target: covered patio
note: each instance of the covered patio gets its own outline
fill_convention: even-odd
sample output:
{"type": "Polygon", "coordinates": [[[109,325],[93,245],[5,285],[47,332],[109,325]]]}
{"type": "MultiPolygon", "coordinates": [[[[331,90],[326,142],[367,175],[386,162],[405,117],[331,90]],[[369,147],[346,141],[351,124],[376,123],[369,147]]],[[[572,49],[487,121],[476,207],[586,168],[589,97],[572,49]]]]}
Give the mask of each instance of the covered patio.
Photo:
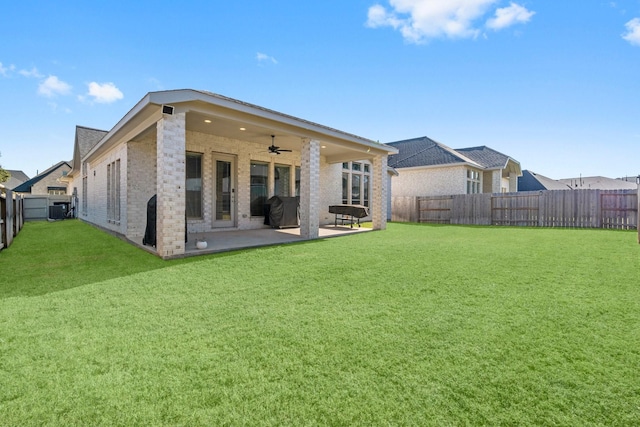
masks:
{"type": "Polygon", "coordinates": [[[308,240],[328,236],[326,225],[335,222],[328,206],[350,203],[367,206],[373,230],[385,230],[387,217],[387,156],[398,151],[378,142],[285,114],[209,92],[184,89],[149,93],[84,156],[82,163],[82,218],[127,237],[132,242],[141,242],[146,231],[149,204],[153,198],[156,232],[154,252],[162,258],[173,258],[188,254],[195,250],[195,235],[184,245],[185,232],[211,237],[207,251],[227,250],[280,242],[308,240]],[[273,196],[298,199],[299,227],[295,232],[264,230],[266,205],[273,196]],[[345,201],[345,188],[349,189],[349,201],[345,201]]]}
{"type": "MultiPolygon", "coordinates": [[[[185,245],[185,252],[177,257],[184,257],[246,249],[283,244],[302,242],[312,240],[301,235],[300,228],[285,228],[279,229],[269,228],[241,230],[221,230],[205,232],[192,233],[188,235],[188,240],[185,245]],[[200,249],[196,247],[197,240],[203,240],[207,242],[207,249],[200,249]]],[[[370,228],[326,225],[319,228],[319,235],[316,239],[321,239],[348,236],[373,230],[370,228]]],[[[156,253],[155,248],[143,245],[141,238],[131,241],[136,245],[152,253],[156,253]]]]}

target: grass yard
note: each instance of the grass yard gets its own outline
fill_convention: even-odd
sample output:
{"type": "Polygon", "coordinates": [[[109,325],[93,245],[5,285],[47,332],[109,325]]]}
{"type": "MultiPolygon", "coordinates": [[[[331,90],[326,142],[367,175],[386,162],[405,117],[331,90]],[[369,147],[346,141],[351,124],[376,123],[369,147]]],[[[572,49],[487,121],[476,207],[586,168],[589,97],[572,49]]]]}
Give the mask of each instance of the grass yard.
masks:
{"type": "Polygon", "coordinates": [[[28,223],[11,248],[0,252],[0,426],[170,425],[175,426],[270,425],[434,425],[640,425],[640,251],[635,232],[389,224],[388,231],[165,262],[79,221],[28,223]]]}

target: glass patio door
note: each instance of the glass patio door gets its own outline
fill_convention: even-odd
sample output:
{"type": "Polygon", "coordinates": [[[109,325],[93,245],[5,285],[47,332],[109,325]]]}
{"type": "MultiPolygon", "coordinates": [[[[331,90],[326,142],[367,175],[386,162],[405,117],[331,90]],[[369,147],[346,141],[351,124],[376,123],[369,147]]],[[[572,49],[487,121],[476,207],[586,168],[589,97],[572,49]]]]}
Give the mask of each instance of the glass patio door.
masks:
{"type": "Polygon", "coordinates": [[[214,181],[213,185],[214,191],[214,209],[213,227],[236,227],[236,193],[235,158],[232,156],[214,155],[214,171],[213,175],[214,181]]]}

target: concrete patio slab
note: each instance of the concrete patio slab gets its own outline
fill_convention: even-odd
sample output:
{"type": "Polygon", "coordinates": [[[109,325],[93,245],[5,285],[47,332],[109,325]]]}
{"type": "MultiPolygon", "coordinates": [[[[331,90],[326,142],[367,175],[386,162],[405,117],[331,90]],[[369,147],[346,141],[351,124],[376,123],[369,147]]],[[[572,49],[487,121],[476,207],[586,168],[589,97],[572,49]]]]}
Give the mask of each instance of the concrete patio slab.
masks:
{"type": "MultiPolygon", "coordinates": [[[[300,228],[286,228],[280,229],[265,228],[250,230],[222,230],[203,233],[193,233],[188,235],[184,256],[192,256],[273,245],[301,242],[309,240],[300,236],[300,228]],[[197,239],[207,241],[207,249],[197,249],[196,244],[197,239]]],[[[341,226],[320,226],[319,233],[319,239],[330,238],[351,235],[363,232],[374,231],[370,228],[341,226]]],[[[154,253],[156,248],[142,245],[142,239],[138,241],[131,242],[150,252],[154,253]]]]}

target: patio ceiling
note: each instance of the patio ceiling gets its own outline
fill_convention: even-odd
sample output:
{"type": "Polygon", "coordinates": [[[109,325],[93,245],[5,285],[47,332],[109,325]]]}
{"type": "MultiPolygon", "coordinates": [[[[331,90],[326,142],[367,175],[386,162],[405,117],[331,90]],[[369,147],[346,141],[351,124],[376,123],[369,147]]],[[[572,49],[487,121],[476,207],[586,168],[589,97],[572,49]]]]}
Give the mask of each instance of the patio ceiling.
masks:
{"type": "MultiPolygon", "coordinates": [[[[265,146],[265,153],[272,142],[271,135],[275,136],[274,142],[276,146],[297,152],[301,150],[302,139],[311,137],[297,129],[291,129],[279,123],[256,123],[255,121],[229,118],[223,118],[209,114],[191,111],[186,114],[186,124],[187,130],[260,144],[265,146]]],[[[313,135],[321,142],[321,155],[327,157],[330,162],[342,162],[352,160],[357,160],[371,157],[366,148],[360,147],[355,144],[351,147],[332,141],[332,138],[320,135],[313,135]]]]}

